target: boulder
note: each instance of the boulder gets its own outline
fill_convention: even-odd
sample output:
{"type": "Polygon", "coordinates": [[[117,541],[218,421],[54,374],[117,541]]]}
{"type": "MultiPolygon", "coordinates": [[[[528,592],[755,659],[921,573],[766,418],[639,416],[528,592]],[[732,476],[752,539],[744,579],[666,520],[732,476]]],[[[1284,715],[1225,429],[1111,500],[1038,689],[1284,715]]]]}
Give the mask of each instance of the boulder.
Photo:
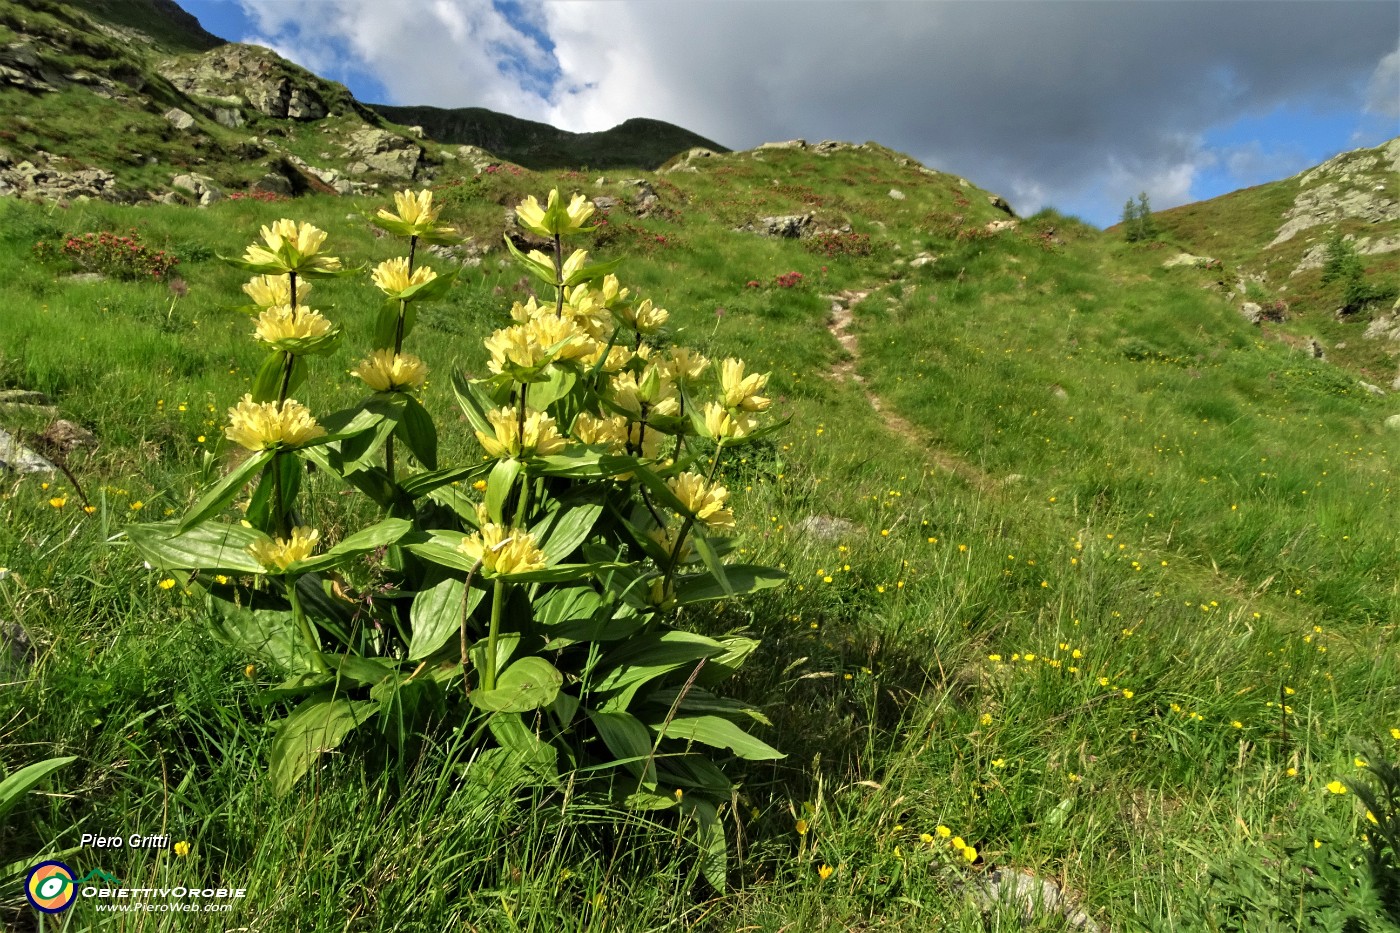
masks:
{"type": "Polygon", "coordinates": [[[1170,258],[1162,263],[1163,268],[1171,268],[1186,267],[1206,269],[1219,267],[1220,261],[1214,258],[1202,256],[1197,256],[1183,252],[1170,258]]]}
{"type": "Polygon", "coordinates": [[[888,196],[892,199],[901,201],[906,199],[906,195],[899,189],[890,189],[888,196]]]}
{"type": "Polygon", "coordinates": [[[1254,302],[1244,302],[1239,309],[1239,313],[1250,323],[1256,325],[1260,325],[1264,319],[1262,306],[1254,302]]]}
{"type": "Polygon", "coordinates": [[[179,108],[171,108],[164,113],[164,118],[177,130],[184,132],[195,128],[196,124],[194,117],[187,112],[179,108]]]}
{"type": "Polygon", "coordinates": [[[1005,220],[998,220],[989,222],[985,228],[989,233],[1000,233],[1018,228],[1018,221],[1010,218],[1005,220]]]}
{"type": "Polygon", "coordinates": [[[278,195],[289,196],[293,194],[292,182],[283,175],[276,173],[267,173],[252,186],[253,190],[266,192],[278,195]]]}
{"type": "Polygon", "coordinates": [[[173,176],[172,187],[186,191],[202,204],[211,203],[223,196],[223,192],[211,177],[197,173],[185,173],[173,176]],[[205,196],[210,196],[207,201],[205,196]]]}
{"type": "Polygon", "coordinates": [[[988,194],[987,199],[988,203],[995,208],[1002,211],[1013,218],[1016,216],[1014,211],[1010,205],[1001,196],[993,194],[988,194]]]}
{"type": "Polygon", "coordinates": [[[197,57],[160,62],[156,67],[160,74],[185,93],[217,99],[234,107],[249,106],[265,116],[298,120],[317,120],[327,115],[328,110],[318,88],[323,83],[313,75],[287,62],[267,48],[228,42],[197,57]]]}
{"type": "Polygon", "coordinates": [[[353,174],[375,172],[399,178],[412,179],[417,173],[423,153],[422,148],[410,139],[376,128],[364,128],[353,133],[343,145],[345,156],[352,161],[347,171],[353,174]]]}
{"type": "Polygon", "coordinates": [[[803,237],[810,232],[815,217],[811,212],[803,215],[791,215],[764,217],[736,228],[743,232],[749,232],[764,236],[793,239],[803,237]]]}
{"type": "Polygon", "coordinates": [[[1400,414],[1394,414],[1386,418],[1383,425],[1388,429],[1396,431],[1400,431],[1400,414]]]}
{"type": "Polygon", "coordinates": [[[57,471],[57,467],[48,460],[28,448],[3,429],[0,429],[0,472],[33,473],[52,473],[57,471]]]}
{"type": "Polygon", "coordinates": [[[245,122],[242,112],[238,107],[227,107],[225,108],[216,108],[214,111],[214,119],[220,125],[232,129],[238,128],[243,126],[245,122]]]}
{"type": "Polygon", "coordinates": [[[759,145],[754,151],[771,150],[804,150],[808,147],[806,141],[802,139],[792,139],[794,140],[766,142],[759,145]]]}

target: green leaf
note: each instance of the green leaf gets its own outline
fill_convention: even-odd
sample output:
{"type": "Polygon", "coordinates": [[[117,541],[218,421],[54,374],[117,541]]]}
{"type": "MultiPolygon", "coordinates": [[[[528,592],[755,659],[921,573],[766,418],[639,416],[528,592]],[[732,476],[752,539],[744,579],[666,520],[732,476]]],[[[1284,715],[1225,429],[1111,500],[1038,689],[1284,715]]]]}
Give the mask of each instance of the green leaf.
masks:
{"type": "MultiPolygon", "coordinates": [[[[762,725],[771,725],[770,721],[761,711],[738,700],[717,696],[709,691],[692,686],[681,699],[681,687],[670,687],[657,689],[648,694],[645,702],[665,708],[669,712],[673,706],[684,713],[714,713],[729,718],[745,716],[762,725]]],[[[708,660],[701,676],[721,659],[717,658],[708,660]]]]}
{"type": "Polygon", "coordinates": [[[405,394],[405,405],[402,418],[395,432],[421,464],[429,470],[436,470],[437,464],[438,435],[432,417],[417,399],[405,394]]]}
{"type": "Polygon", "coordinates": [[[474,465],[445,468],[411,474],[402,480],[400,484],[403,491],[412,498],[419,498],[434,492],[440,488],[455,483],[473,480],[488,473],[492,465],[489,461],[474,465]]]}
{"type": "Polygon", "coordinates": [[[489,719],[489,728],[496,741],[513,755],[514,759],[541,779],[552,783],[558,780],[558,753],[552,746],[542,741],[524,723],[518,714],[503,713],[494,715],[489,719]]]}
{"type": "Polygon", "coordinates": [[[178,524],[177,531],[184,532],[226,508],[238,495],[244,486],[274,458],[276,451],[265,450],[254,453],[222,478],[213,486],[205,492],[178,524]]]}
{"type": "Polygon", "coordinates": [[[634,716],[624,711],[607,712],[588,710],[587,715],[596,728],[611,753],[617,757],[611,766],[622,766],[630,773],[654,787],[658,781],[653,758],[654,745],[651,734],[644,724],[634,716]]]}
{"type": "Polygon", "coordinates": [[[477,561],[457,548],[464,537],[461,532],[428,532],[429,538],[425,540],[417,538],[404,544],[405,549],[433,564],[465,572],[480,571],[477,567],[477,561]]]}
{"type": "Polygon", "coordinates": [[[474,587],[468,595],[465,609],[463,603],[464,581],[449,577],[430,587],[419,591],[413,601],[410,611],[412,634],[407,658],[411,661],[421,661],[443,648],[453,637],[460,635],[462,613],[470,614],[486,595],[484,590],[474,587]]]}
{"type": "Polygon", "coordinates": [[[731,587],[728,592],[713,575],[705,574],[683,577],[676,582],[676,598],[679,605],[685,605],[749,594],[781,585],[786,582],[788,575],[784,572],[773,568],[756,565],[737,564],[724,566],[726,578],[731,587]]]}
{"type": "Polygon", "coordinates": [[[19,803],[27,793],[49,775],[76,760],[76,756],[70,756],[50,759],[34,763],[24,767],[0,780],[0,823],[3,823],[5,815],[19,803]]]}
{"type": "Polygon", "coordinates": [[[424,302],[428,302],[440,300],[446,297],[461,269],[454,269],[441,274],[425,282],[410,286],[395,296],[398,300],[424,302]]]}
{"type": "Polygon", "coordinates": [[[547,514],[530,529],[538,545],[546,552],[548,565],[555,565],[574,552],[588,536],[603,510],[602,501],[582,501],[577,504],[566,505],[547,514]]]}
{"type": "Polygon", "coordinates": [[[279,669],[292,672],[311,672],[315,670],[314,662],[291,612],[286,610],[266,609],[250,609],[224,600],[211,597],[208,602],[212,627],[217,638],[243,653],[251,654],[269,662],[279,669]]]}
{"type": "Polygon", "coordinates": [[[347,558],[370,552],[396,543],[412,530],[412,524],[408,520],[399,518],[387,518],[347,537],[323,554],[289,565],[288,572],[303,573],[323,571],[343,563],[347,558]]]}
{"type": "Polygon", "coordinates": [[[702,686],[714,687],[735,674],[751,654],[759,648],[761,643],[756,639],[735,635],[721,637],[719,641],[724,644],[726,649],[724,653],[710,659],[697,677],[696,683],[702,686]]]}
{"type": "Polygon", "coordinates": [[[585,579],[589,579],[604,571],[627,565],[612,563],[572,563],[570,564],[558,564],[544,569],[497,575],[502,579],[518,583],[554,583],[585,579]]]}
{"type": "Polygon", "coordinates": [[[750,735],[733,722],[718,716],[710,715],[695,716],[678,716],[667,723],[663,720],[648,724],[659,737],[697,742],[719,748],[727,748],[740,757],[750,760],[772,760],[784,758],[785,754],[750,735]]]}
{"type": "Polygon", "coordinates": [[[512,255],[528,273],[551,287],[556,287],[558,283],[557,278],[558,272],[551,263],[547,269],[529,258],[527,254],[521,252],[513,243],[507,235],[504,239],[509,251],[512,255]]]}
{"type": "Polygon", "coordinates": [[[565,288],[573,287],[585,282],[589,282],[600,279],[613,272],[620,266],[623,259],[619,258],[605,262],[586,265],[574,272],[564,283],[565,288]]]}
{"type": "Polygon", "coordinates": [[[736,595],[735,589],[728,578],[725,566],[697,522],[692,528],[690,539],[697,552],[701,555],[703,561],[726,597],[732,597],[736,595]]]}
{"type": "Polygon", "coordinates": [[[478,708],[494,712],[526,712],[547,706],[553,702],[563,682],[562,674],[547,661],[537,656],[528,655],[507,666],[497,677],[495,690],[473,690],[469,700],[478,708]]]}
{"type": "Polygon", "coordinates": [[[492,434],[494,430],[486,416],[486,412],[497,407],[491,399],[484,397],[477,387],[458,372],[452,372],[452,383],[459,405],[474,431],[479,431],[485,434],[492,434]]]}
{"type": "Polygon", "coordinates": [[[303,459],[314,464],[329,475],[338,476],[345,482],[362,492],[379,506],[386,509],[393,505],[396,499],[397,491],[381,467],[371,467],[358,469],[353,472],[343,471],[338,452],[322,448],[299,448],[297,454],[303,459]]]}
{"type": "Polygon", "coordinates": [[[397,669],[391,661],[382,658],[362,657],[351,654],[345,655],[323,655],[326,661],[340,673],[342,679],[358,686],[370,686],[379,684],[387,679],[396,677],[397,669]]]}
{"type": "Polygon", "coordinates": [[[724,645],[707,637],[687,632],[673,630],[632,639],[611,651],[600,660],[599,669],[607,673],[592,686],[595,691],[625,691],[619,706],[612,706],[611,701],[608,708],[625,708],[632,692],[643,683],[669,672],[683,668],[693,668],[698,661],[723,653],[724,645]]]}
{"type": "Polygon", "coordinates": [[[286,354],[281,351],[274,350],[264,360],[255,377],[251,393],[254,402],[269,402],[278,398],[282,381],[286,354]]]}
{"type": "Polygon", "coordinates": [[[696,818],[695,840],[698,851],[701,872],[706,881],[719,893],[725,892],[727,885],[727,844],[722,824],[714,804],[704,800],[682,799],[682,807],[696,818]]]}
{"type": "Polygon", "coordinates": [[[546,368],[547,378],[542,381],[532,382],[527,388],[527,405],[539,411],[546,411],[548,406],[569,394],[575,384],[577,377],[573,372],[555,365],[546,368]]]}
{"type": "Polygon", "coordinates": [[[211,522],[198,525],[180,534],[174,522],[131,525],[126,533],[143,557],[155,567],[168,570],[193,569],[239,573],[263,573],[265,568],[247,551],[253,543],[267,537],[254,529],[211,522]]]}
{"type": "Polygon", "coordinates": [[[280,724],[270,750],[270,775],[275,793],[283,797],[307,772],[319,756],[338,747],[350,731],[367,721],[380,705],[374,701],[356,701],[319,696],[306,700],[280,724]]]}
{"type": "Polygon", "coordinates": [[[488,476],[485,502],[490,520],[496,523],[503,523],[504,507],[514,488],[514,483],[522,468],[520,461],[513,459],[498,460],[488,476]]]}

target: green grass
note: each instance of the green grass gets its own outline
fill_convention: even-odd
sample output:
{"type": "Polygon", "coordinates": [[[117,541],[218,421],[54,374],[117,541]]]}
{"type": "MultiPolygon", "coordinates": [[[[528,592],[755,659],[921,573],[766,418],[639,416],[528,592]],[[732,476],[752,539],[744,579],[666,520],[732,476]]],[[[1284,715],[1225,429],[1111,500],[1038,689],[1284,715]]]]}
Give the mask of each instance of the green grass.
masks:
{"type": "MultiPolygon", "coordinates": [[[[215,258],[239,253],[263,222],[290,215],[331,230],[330,250],[355,265],[395,255],[359,216],[377,201],[310,197],[291,204],[221,203],[206,210],[0,204],[0,384],[44,390],[103,442],[74,461],[97,507],[86,516],[61,481],[8,480],[0,504],[0,614],[24,626],[40,653],[0,694],[4,768],[59,754],[80,755],[0,826],[0,851],[25,859],[75,846],[80,832],[168,832],[193,844],[189,859],[121,850],[99,866],[132,884],[190,877],[249,889],[231,915],[70,915],[69,929],[444,930],[1021,930],[1012,910],[985,918],[963,889],[996,865],[1056,880],[1109,929],[1300,929],[1349,908],[1357,931],[1388,929],[1364,887],[1364,812],[1326,784],[1365,773],[1353,761],[1364,740],[1397,758],[1400,702],[1393,463],[1400,437],[1380,427],[1389,411],[1333,364],[1313,361],[1245,325],[1200,271],[1160,269],[1160,256],[1048,213],[989,239],[970,233],[1002,215],[952,176],[924,174],[879,148],[824,156],[782,151],[716,157],[703,171],[655,178],[664,212],[642,221],[616,210],[594,248],[599,258],[624,257],[623,282],[671,311],[674,332],[715,358],[736,354],[773,373],[769,389],[792,426],[724,468],[738,502],[740,554],[791,573],[787,587],[687,621],[701,631],[747,630],[764,641],[735,688],[768,711],[784,761],[746,767],[728,823],[736,857],[728,892],[707,889],[675,823],[601,808],[558,789],[515,795],[474,780],[464,739],[443,721],[409,760],[389,768],[372,739],[350,746],[286,799],[274,798],[262,774],[276,707],[254,701],[279,675],[218,644],[178,585],[164,590],[114,535],[124,524],[183,509],[259,354],[238,306],[241,276],[215,258]],[[129,225],[182,255],[183,297],[163,283],[76,283],[28,258],[35,239],[129,225]],[[759,216],[806,211],[873,237],[872,256],[830,258],[732,229],[759,216]],[[825,327],[834,292],[872,289],[854,309],[861,374],[902,421],[886,424],[857,387],[830,375],[842,352],[825,327]],[[850,530],[826,541],[802,530],[813,515],[844,519],[850,530]],[[957,856],[939,826],[978,849],[976,865],[957,856]],[[905,263],[922,250],[939,257],[919,270],[905,263]]],[[[503,322],[520,280],[494,247],[408,340],[433,369],[424,404],[450,413],[449,369],[482,370],[481,338],[503,322]]],[[[309,302],[348,330],[341,348],[315,362],[306,403],[325,412],[359,395],[346,373],[367,347],[373,300],[364,281],[319,282],[309,302]]],[[[502,174],[443,189],[452,221],[487,245],[500,243],[503,206],[554,185],[614,196],[622,189],[559,173],[502,174]]],[[[314,499],[332,537],[363,518],[349,499],[314,499]]],[[[0,917],[23,930],[37,926],[15,885],[0,888],[0,917]]],[[[478,456],[466,426],[445,433],[445,460],[478,456]]],[[[97,863],[91,851],[70,856],[82,871],[97,863]]]]}

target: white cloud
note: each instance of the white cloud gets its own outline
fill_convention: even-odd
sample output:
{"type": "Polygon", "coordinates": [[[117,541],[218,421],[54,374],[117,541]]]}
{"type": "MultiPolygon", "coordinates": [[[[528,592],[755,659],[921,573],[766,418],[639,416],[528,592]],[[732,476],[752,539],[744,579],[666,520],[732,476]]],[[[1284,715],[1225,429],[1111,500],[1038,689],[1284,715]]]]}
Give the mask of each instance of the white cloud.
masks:
{"type": "Polygon", "coordinates": [[[667,120],[738,149],[781,137],[872,139],[1006,195],[1023,211],[1051,201],[1115,215],[1124,197],[1144,187],[1161,207],[1187,199],[1202,166],[1225,156],[1206,151],[1201,140],[1210,129],[1298,105],[1358,114],[1367,106],[1394,114],[1400,77],[1393,3],[1360,0],[1235,3],[1227,0],[1118,2],[755,2],[523,1],[509,17],[487,2],[468,0],[241,0],[264,34],[299,61],[324,60],[340,47],[383,84],[394,103],[487,107],[578,131],[602,130],[637,115],[667,120]],[[547,34],[553,54],[533,36],[547,34]]]}

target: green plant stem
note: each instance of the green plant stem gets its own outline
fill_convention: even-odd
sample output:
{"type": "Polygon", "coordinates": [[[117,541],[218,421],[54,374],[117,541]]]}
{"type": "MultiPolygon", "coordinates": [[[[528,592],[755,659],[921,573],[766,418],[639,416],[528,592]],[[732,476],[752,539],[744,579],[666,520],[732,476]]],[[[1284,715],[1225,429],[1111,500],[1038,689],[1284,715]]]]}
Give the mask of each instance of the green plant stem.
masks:
{"type": "Polygon", "coordinates": [[[506,593],[506,585],[503,579],[497,578],[493,586],[491,615],[489,625],[484,668],[482,674],[481,688],[485,690],[495,689],[496,679],[496,646],[506,593]]]}
{"type": "Polygon", "coordinates": [[[308,649],[311,653],[313,663],[318,673],[326,673],[330,670],[321,652],[319,639],[309,618],[305,615],[296,592],[296,578],[287,578],[286,583],[287,594],[293,615],[308,649]]]}
{"type": "Polygon", "coordinates": [[[560,235],[556,232],[554,236],[553,248],[556,277],[556,316],[563,317],[564,289],[562,271],[563,262],[562,257],[562,241],[560,235]]]}

